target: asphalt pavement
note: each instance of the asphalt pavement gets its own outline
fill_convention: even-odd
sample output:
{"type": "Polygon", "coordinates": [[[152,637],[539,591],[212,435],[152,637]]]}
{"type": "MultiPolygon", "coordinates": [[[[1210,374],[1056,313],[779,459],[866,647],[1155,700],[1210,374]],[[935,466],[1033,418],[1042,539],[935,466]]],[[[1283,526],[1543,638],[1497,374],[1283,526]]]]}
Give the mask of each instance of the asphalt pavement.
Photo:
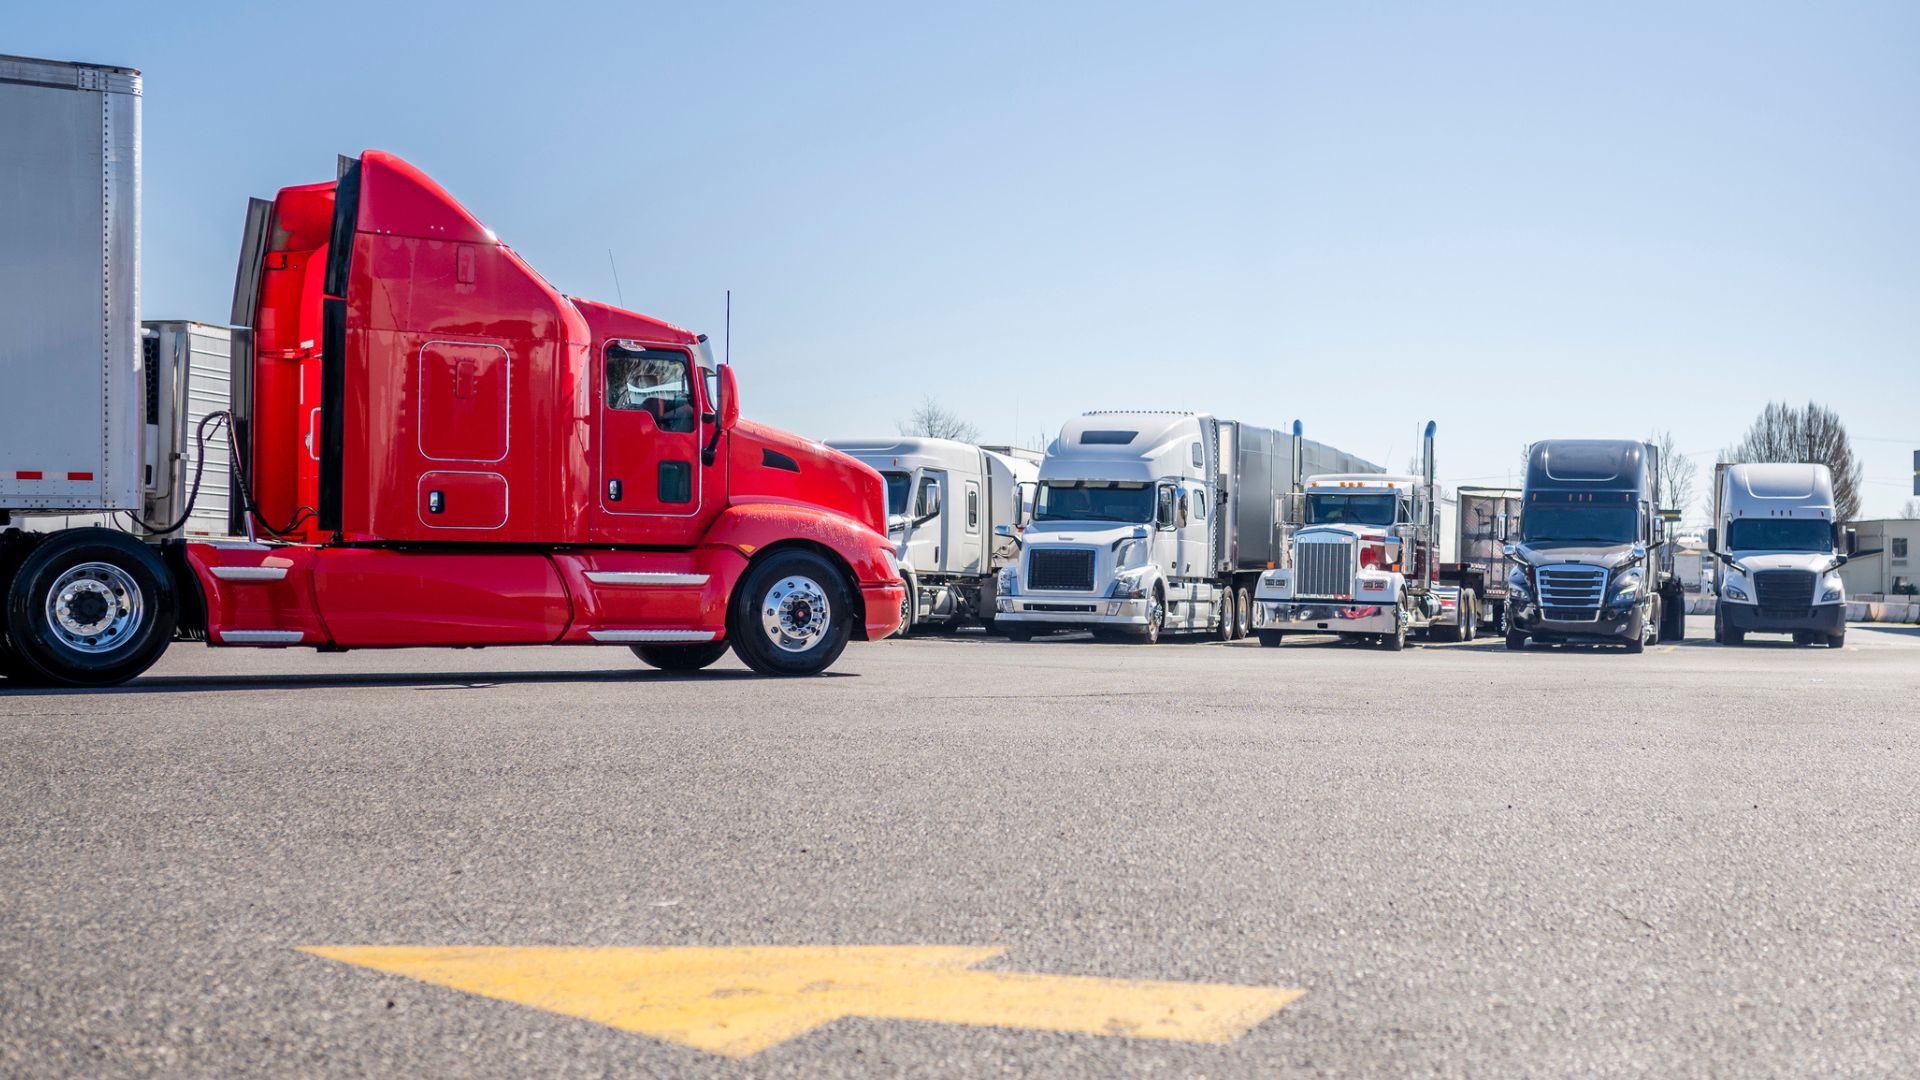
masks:
{"type": "MultiPolygon", "coordinates": [[[[1059,638],[1018,645],[974,635],[851,646],[827,677],[782,681],[753,677],[730,658],[702,676],[663,676],[616,648],[318,653],[175,647],[149,675],[113,692],[0,691],[0,1076],[640,1076],[1913,1075],[1920,1043],[1920,628],[1853,625],[1845,649],[1713,646],[1696,618],[1688,641],[1632,656],[1612,650],[1411,644],[1403,654],[1306,638],[1276,648],[1177,641],[1151,647],[1059,638]],[[1281,989],[1220,1042],[1144,1038],[1126,1024],[1076,1031],[1041,1002],[1009,1021],[952,1020],[940,1001],[899,1004],[879,989],[848,1015],[775,1035],[734,1056],[568,1014],[562,988],[534,985],[527,1005],[301,950],[369,946],[607,949],[772,946],[973,947],[978,971],[1085,977],[1062,985],[1124,996],[1146,982],[1281,989]]],[[[715,989],[721,1026],[748,1014],[715,989]]]]}

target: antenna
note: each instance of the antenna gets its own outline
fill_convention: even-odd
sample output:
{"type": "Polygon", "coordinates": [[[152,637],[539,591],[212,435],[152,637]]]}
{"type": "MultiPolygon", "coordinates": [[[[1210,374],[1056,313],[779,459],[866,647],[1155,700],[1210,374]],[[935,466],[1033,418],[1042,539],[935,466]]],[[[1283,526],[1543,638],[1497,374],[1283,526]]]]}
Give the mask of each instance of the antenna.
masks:
{"type": "Polygon", "coordinates": [[[725,314],[723,346],[723,362],[729,365],[731,364],[730,354],[731,332],[731,290],[727,289],[725,295],[725,314]]]}
{"type": "Polygon", "coordinates": [[[608,252],[609,262],[616,288],[616,295],[620,306],[624,308],[624,299],[619,280],[613,249],[609,247],[608,252]]]}

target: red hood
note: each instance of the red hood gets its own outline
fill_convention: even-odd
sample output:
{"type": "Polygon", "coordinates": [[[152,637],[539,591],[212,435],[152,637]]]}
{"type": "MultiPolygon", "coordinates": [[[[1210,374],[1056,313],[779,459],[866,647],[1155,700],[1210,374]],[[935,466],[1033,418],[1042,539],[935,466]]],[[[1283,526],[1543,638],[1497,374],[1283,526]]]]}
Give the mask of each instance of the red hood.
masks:
{"type": "Polygon", "coordinates": [[[799,503],[838,512],[885,536],[885,483],[878,472],[855,459],[816,442],[744,418],[731,430],[730,443],[732,500],[737,503],[763,501],[799,503]]]}

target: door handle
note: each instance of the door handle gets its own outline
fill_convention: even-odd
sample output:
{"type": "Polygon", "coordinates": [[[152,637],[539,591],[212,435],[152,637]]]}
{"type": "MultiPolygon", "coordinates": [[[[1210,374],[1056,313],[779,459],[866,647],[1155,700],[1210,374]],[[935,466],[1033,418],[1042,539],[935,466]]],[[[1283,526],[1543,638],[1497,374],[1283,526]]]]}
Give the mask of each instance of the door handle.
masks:
{"type": "Polygon", "coordinates": [[[622,482],[618,479],[609,479],[607,486],[607,497],[609,501],[614,502],[620,501],[622,496],[622,482]]]}

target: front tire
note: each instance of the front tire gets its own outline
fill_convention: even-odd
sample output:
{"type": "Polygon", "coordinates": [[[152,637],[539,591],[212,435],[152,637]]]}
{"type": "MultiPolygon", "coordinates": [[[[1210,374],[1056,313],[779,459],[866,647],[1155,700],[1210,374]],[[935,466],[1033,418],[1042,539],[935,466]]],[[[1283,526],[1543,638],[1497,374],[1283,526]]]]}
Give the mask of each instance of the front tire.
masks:
{"type": "Polygon", "coordinates": [[[1257,638],[1261,647],[1272,648],[1279,647],[1282,643],[1284,635],[1278,631],[1261,630],[1256,633],[1257,638]]]}
{"type": "Polygon", "coordinates": [[[1381,636],[1380,641],[1382,646],[1389,651],[1399,652],[1405,649],[1407,638],[1407,632],[1404,624],[1398,624],[1393,632],[1381,636]]]}
{"type": "Polygon", "coordinates": [[[728,640],[691,644],[639,644],[631,646],[633,653],[643,662],[659,670],[673,672],[692,672],[706,668],[726,654],[732,644],[728,640]]]}
{"type": "Polygon", "coordinates": [[[1825,642],[1828,648],[1836,649],[1840,649],[1844,647],[1845,643],[1845,632],[1844,630],[1839,633],[1827,635],[1825,642]]]}
{"type": "Polygon", "coordinates": [[[731,607],[728,634],[738,658],[756,673],[773,676],[801,676],[818,674],[836,661],[851,636],[854,606],[845,574],[826,558],[809,550],[780,550],[752,567],[736,590],[731,607]]]}
{"type": "Polygon", "coordinates": [[[1166,604],[1163,591],[1156,585],[1148,616],[1148,621],[1135,640],[1142,644],[1157,644],[1162,636],[1166,619],[1166,604]]]}
{"type": "Polygon", "coordinates": [[[102,528],[83,528],[56,534],[23,559],[6,597],[4,615],[6,636],[15,664],[28,680],[80,687],[112,686],[128,681],[150,668],[170,643],[177,616],[176,590],[170,572],[151,548],[125,534],[102,528]]]}
{"type": "Polygon", "coordinates": [[[1509,626],[1505,635],[1505,645],[1508,650],[1517,651],[1525,649],[1528,641],[1528,634],[1509,626]]]}

